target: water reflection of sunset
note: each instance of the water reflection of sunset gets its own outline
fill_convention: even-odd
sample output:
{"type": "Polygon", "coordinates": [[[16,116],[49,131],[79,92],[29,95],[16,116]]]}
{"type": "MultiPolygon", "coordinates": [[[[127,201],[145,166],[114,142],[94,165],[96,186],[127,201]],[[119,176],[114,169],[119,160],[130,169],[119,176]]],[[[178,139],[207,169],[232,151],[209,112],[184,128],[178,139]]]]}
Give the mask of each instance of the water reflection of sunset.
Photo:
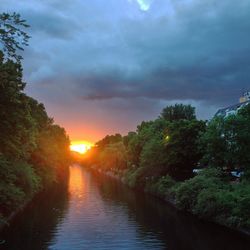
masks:
{"type": "Polygon", "coordinates": [[[83,180],[81,168],[72,166],[71,168],[70,166],[70,175],[69,186],[69,190],[70,194],[74,196],[74,197],[78,199],[78,198],[82,198],[82,195],[83,191],[86,187],[85,182],[83,180]]]}

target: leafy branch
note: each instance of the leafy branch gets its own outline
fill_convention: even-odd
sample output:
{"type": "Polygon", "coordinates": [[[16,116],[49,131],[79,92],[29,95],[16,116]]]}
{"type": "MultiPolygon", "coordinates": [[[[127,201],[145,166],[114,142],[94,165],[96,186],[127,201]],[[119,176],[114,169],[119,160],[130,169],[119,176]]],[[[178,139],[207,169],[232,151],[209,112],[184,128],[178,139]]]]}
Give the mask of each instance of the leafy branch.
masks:
{"type": "Polygon", "coordinates": [[[17,55],[17,50],[19,50],[24,51],[23,47],[28,45],[28,41],[30,37],[27,33],[23,31],[23,28],[27,28],[30,27],[26,22],[26,20],[22,19],[21,18],[20,14],[14,12],[14,13],[11,14],[5,13],[0,14],[0,42],[3,46],[3,50],[8,57],[14,59],[19,62],[22,58],[22,56],[18,54],[17,55]]]}

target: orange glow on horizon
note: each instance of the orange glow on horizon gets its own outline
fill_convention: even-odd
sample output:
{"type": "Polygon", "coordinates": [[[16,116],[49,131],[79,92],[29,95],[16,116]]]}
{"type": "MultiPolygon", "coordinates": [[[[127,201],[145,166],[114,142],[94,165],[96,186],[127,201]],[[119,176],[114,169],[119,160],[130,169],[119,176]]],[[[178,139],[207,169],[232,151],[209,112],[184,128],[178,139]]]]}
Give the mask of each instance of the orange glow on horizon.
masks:
{"type": "Polygon", "coordinates": [[[78,153],[83,154],[87,152],[93,145],[93,144],[87,141],[72,141],[70,146],[70,150],[78,153]]]}

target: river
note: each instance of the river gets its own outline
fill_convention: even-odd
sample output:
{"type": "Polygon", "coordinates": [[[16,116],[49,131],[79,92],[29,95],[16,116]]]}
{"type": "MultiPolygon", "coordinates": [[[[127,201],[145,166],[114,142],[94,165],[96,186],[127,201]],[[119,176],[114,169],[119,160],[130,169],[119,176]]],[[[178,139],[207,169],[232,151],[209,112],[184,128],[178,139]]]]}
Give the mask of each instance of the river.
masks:
{"type": "Polygon", "coordinates": [[[179,250],[249,250],[250,243],[249,239],[240,234],[236,233],[214,224],[200,221],[192,216],[181,213],[165,203],[151,196],[131,190],[115,180],[110,178],[91,173],[77,165],[72,165],[70,169],[70,176],[68,184],[56,187],[39,194],[1,233],[0,240],[5,243],[0,245],[0,249],[7,250],[43,250],[47,249],[56,250],[83,250],[127,249],[156,250],[160,249],[179,250]]]}

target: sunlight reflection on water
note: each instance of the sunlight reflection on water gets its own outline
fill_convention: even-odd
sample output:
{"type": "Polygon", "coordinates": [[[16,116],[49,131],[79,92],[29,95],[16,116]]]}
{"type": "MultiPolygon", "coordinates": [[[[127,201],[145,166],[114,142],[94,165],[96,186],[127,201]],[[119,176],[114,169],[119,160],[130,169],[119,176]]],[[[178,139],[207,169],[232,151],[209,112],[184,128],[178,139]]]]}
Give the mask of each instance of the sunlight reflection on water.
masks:
{"type": "Polygon", "coordinates": [[[191,216],[180,213],[171,207],[155,198],[129,189],[120,183],[110,178],[91,173],[77,165],[72,165],[70,169],[70,177],[68,185],[60,185],[44,192],[37,196],[31,204],[12,222],[11,226],[6,228],[0,238],[5,240],[5,244],[1,245],[1,250],[43,250],[47,249],[56,250],[103,250],[107,249],[112,250],[128,249],[135,250],[158,250],[162,249],[177,250],[219,250],[223,249],[232,250],[238,249],[249,250],[249,241],[233,232],[229,232],[222,228],[212,224],[202,222],[191,216]]]}
{"type": "Polygon", "coordinates": [[[118,249],[153,249],[163,249],[164,243],[157,239],[155,235],[150,233],[143,236],[140,233],[140,227],[138,227],[134,221],[129,218],[127,208],[123,204],[110,203],[108,197],[101,196],[98,184],[93,181],[90,174],[77,166],[72,166],[70,169],[70,179],[69,183],[70,203],[69,209],[62,224],[57,228],[56,237],[53,242],[49,247],[49,249],[118,249]]]}

